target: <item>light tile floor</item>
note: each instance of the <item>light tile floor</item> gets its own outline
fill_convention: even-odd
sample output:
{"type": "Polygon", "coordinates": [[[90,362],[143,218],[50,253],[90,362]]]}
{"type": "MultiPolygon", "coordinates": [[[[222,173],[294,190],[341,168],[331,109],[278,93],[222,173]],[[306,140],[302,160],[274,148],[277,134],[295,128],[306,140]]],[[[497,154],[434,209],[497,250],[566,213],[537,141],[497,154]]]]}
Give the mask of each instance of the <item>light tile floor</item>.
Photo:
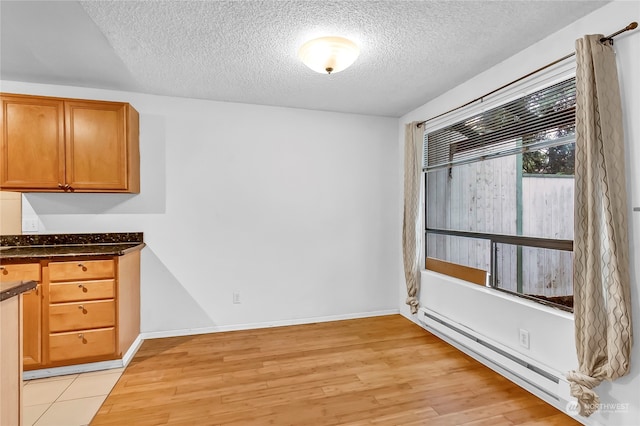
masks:
{"type": "Polygon", "coordinates": [[[124,368],[108,370],[25,381],[23,392],[23,426],[79,426],[88,425],[122,374],[124,368]]]}

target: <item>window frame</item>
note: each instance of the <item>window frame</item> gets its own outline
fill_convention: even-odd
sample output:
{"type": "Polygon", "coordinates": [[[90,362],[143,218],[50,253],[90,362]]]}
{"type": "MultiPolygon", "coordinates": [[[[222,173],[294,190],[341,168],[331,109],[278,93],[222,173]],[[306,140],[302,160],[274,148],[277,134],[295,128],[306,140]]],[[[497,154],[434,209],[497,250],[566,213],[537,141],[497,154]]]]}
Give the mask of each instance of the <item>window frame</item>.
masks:
{"type": "MultiPolygon", "coordinates": [[[[507,244],[524,247],[530,247],[573,252],[573,240],[542,238],[536,237],[456,230],[439,228],[429,228],[427,224],[428,194],[428,185],[427,181],[429,172],[423,163],[423,183],[424,193],[422,209],[423,218],[424,240],[422,247],[424,251],[422,258],[426,259],[428,252],[427,235],[443,235],[488,240],[491,248],[490,275],[487,287],[512,295],[569,312],[573,312],[573,308],[522,293],[498,287],[495,281],[496,257],[495,255],[497,244],[507,244]]],[[[427,134],[446,127],[454,123],[470,118],[485,111],[492,109],[562,81],[575,77],[575,58],[570,58],[556,66],[534,75],[474,104],[425,122],[424,129],[425,140],[427,134]]],[[[426,154],[427,145],[423,141],[423,148],[426,154]]],[[[428,158],[427,154],[422,157],[428,158]]]]}

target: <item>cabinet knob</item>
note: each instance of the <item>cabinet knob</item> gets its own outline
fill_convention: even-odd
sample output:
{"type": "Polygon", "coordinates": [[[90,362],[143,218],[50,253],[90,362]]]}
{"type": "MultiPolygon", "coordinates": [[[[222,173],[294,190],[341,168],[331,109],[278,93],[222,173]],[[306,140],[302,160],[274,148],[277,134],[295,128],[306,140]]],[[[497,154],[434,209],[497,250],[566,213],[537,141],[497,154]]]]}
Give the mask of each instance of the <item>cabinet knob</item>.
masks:
{"type": "Polygon", "coordinates": [[[79,305],[78,308],[82,310],[84,310],[84,305],[79,305]]]}
{"type": "Polygon", "coordinates": [[[79,339],[83,339],[84,337],[83,333],[78,333],[78,337],[79,339]]]}
{"type": "Polygon", "coordinates": [[[83,271],[86,271],[87,270],[86,266],[81,263],[78,263],[78,267],[82,268],[83,271]]]}

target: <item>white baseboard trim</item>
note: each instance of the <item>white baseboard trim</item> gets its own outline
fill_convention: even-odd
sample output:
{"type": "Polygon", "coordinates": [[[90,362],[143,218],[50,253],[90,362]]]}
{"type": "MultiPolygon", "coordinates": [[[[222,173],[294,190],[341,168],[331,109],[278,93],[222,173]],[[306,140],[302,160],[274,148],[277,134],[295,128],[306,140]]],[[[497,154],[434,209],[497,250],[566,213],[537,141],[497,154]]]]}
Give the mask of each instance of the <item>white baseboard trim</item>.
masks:
{"type": "Polygon", "coordinates": [[[90,363],[80,364],[61,367],[47,368],[23,372],[23,380],[29,380],[52,377],[72,374],[76,374],[113,369],[125,367],[129,364],[140,347],[144,339],[139,334],[130,347],[121,359],[90,363]]]}
{"type": "Polygon", "coordinates": [[[23,380],[30,380],[65,375],[82,373],[112,369],[118,368],[122,368],[124,365],[122,360],[111,360],[109,361],[105,361],[92,363],[80,364],[69,366],[49,368],[27,371],[23,371],[23,380]]]}
{"type": "Polygon", "coordinates": [[[143,343],[143,339],[140,334],[139,334],[131,345],[129,349],[127,351],[123,356],[122,361],[124,367],[128,366],[142,344],[143,343]]]}
{"type": "Polygon", "coordinates": [[[161,338],[203,334],[225,332],[287,326],[308,324],[312,323],[336,321],[399,314],[399,309],[384,310],[358,313],[328,316],[276,321],[270,322],[251,323],[222,326],[217,326],[198,328],[161,331],[143,332],[141,336],[143,340],[161,338]]]}

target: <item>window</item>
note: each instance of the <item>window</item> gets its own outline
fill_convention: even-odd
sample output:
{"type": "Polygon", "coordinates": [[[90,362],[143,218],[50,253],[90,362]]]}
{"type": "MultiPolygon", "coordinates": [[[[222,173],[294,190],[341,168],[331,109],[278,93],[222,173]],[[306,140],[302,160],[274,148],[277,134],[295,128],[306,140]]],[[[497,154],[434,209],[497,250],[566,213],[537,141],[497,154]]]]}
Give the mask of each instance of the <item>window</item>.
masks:
{"type": "Polygon", "coordinates": [[[575,78],[565,78],[488,109],[426,128],[424,145],[426,250],[427,257],[486,271],[492,287],[566,309],[572,309],[573,186],[575,135],[575,78]]]}

